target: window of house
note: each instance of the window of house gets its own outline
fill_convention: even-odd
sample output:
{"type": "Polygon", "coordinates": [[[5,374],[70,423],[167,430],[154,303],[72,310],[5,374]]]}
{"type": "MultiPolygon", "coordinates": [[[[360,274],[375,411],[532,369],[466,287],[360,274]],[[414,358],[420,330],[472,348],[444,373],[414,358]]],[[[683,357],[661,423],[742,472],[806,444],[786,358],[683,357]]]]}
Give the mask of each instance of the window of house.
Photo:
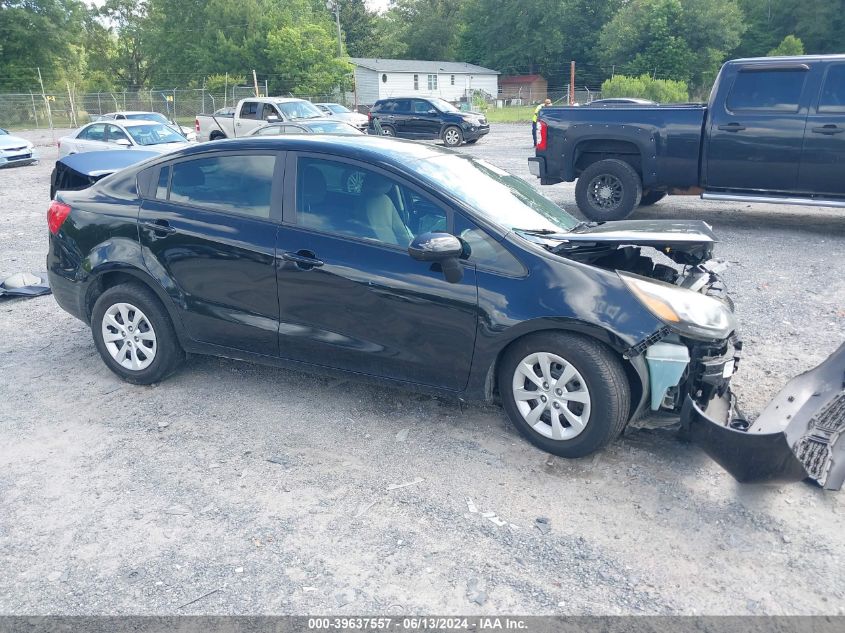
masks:
{"type": "Polygon", "coordinates": [[[428,78],[428,90],[431,91],[437,90],[438,87],[437,82],[437,74],[429,74],[427,80],[428,78]]]}
{"type": "MultiPolygon", "coordinates": [[[[173,202],[263,219],[269,219],[271,191],[276,158],[272,155],[224,155],[173,163],[167,198],[173,202]]],[[[166,186],[165,168],[161,169],[156,198],[161,197],[162,188],[166,186]]]]}
{"type": "Polygon", "coordinates": [[[728,109],[732,111],[745,110],[791,112],[797,112],[807,72],[801,68],[793,70],[740,71],[737,75],[726,103],[728,109]]]}
{"type": "Polygon", "coordinates": [[[382,74],[381,79],[383,83],[387,83],[388,78],[387,74],[382,74]]]}
{"type": "Polygon", "coordinates": [[[414,90],[419,90],[419,76],[416,74],[413,75],[414,90]]]}

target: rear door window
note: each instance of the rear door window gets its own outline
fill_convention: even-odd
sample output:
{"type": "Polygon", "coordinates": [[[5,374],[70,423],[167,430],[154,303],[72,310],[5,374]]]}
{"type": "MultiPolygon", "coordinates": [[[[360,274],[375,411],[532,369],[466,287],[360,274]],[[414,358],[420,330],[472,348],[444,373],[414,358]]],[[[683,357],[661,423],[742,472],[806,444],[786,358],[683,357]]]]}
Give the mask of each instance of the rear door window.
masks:
{"type": "MultiPolygon", "coordinates": [[[[193,159],[172,164],[167,199],[173,202],[262,219],[270,219],[271,192],[276,159],[275,155],[225,155],[193,159]]],[[[167,167],[162,167],[157,185],[156,198],[163,198],[163,193],[168,187],[167,167]]]]}
{"type": "Polygon", "coordinates": [[[837,64],[829,67],[819,100],[818,111],[820,113],[845,114],[845,64],[837,64]]]}
{"type": "Polygon", "coordinates": [[[258,119],[259,108],[261,105],[260,103],[251,101],[243,102],[240,113],[240,118],[245,119],[258,119]]]}
{"type": "Polygon", "coordinates": [[[727,108],[731,111],[752,111],[797,112],[799,106],[807,71],[800,69],[788,70],[741,70],[737,75],[726,102],[727,108]]]}

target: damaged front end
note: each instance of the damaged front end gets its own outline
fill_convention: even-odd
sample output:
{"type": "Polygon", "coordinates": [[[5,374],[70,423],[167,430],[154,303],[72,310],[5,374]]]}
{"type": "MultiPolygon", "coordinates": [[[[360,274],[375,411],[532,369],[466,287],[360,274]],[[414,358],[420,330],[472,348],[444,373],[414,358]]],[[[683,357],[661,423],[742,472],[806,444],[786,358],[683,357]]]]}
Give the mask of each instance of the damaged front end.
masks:
{"type": "Polygon", "coordinates": [[[845,429],[845,344],[818,366],[791,380],[769,404],[754,422],[750,423],[737,412],[733,396],[729,389],[714,393],[708,398],[696,398],[694,393],[688,393],[683,406],[681,419],[682,427],[687,436],[740,482],[792,482],[811,479],[827,490],[840,490],[845,480],[845,443],[839,441],[845,429]]]}

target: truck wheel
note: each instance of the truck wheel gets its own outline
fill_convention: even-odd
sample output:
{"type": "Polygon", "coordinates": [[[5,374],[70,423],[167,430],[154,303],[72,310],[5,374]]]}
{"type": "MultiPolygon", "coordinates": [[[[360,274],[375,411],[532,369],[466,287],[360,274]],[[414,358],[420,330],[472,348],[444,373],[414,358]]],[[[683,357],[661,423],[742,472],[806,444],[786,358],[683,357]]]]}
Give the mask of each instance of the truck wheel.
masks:
{"type": "Polygon", "coordinates": [[[667,196],[667,192],[663,191],[658,191],[652,190],[650,191],[644,192],[641,198],[639,206],[650,206],[655,204],[667,196]]]}
{"type": "Polygon", "coordinates": [[[576,200],[579,210],[589,219],[595,221],[620,220],[625,218],[639,205],[642,194],[642,182],[637,172],[627,162],[617,159],[605,159],[592,164],[581,173],[576,184],[576,200]]]}
{"type": "Polygon", "coordinates": [[[631,400],[630,387],[619,359],[602,344],[582,336],[563,332],[545,332],[522,338],[507,349],[498,369],[498,384],[503,406],[509,418],[520,433],[539,448],[556,455],[569,458],[583,457],[603,447],[619,435],[627,422],[631,400]]]}
{"type": "Polygon", "coordinates": [[[222,132],[216,131],[211,133],[209,140],[212,141],[217,140],[224,139],[227,137],[222,132]]]}
{"type": "Polygon", "coordinates": [[[383,125],[382,128],[382,134],[383,136],[394,137],[396,136],[396,132],[394,128],[388,125],[383,125]]]}

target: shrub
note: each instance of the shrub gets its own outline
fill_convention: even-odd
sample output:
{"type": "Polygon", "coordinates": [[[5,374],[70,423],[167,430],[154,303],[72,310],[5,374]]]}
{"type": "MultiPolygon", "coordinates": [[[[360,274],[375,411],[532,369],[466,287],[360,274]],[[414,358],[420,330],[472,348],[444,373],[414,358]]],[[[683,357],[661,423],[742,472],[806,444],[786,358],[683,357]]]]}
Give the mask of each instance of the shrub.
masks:
{"type": "Polygon", "coordinates": [[[621,75],[616,75],[602,83],[602,98],[622,97],[647,99],[661,103],[668,103],[687,102],[689,98],[687,83],[681,81],[654,79],[646,74],[636,77],[621,75]]]}

